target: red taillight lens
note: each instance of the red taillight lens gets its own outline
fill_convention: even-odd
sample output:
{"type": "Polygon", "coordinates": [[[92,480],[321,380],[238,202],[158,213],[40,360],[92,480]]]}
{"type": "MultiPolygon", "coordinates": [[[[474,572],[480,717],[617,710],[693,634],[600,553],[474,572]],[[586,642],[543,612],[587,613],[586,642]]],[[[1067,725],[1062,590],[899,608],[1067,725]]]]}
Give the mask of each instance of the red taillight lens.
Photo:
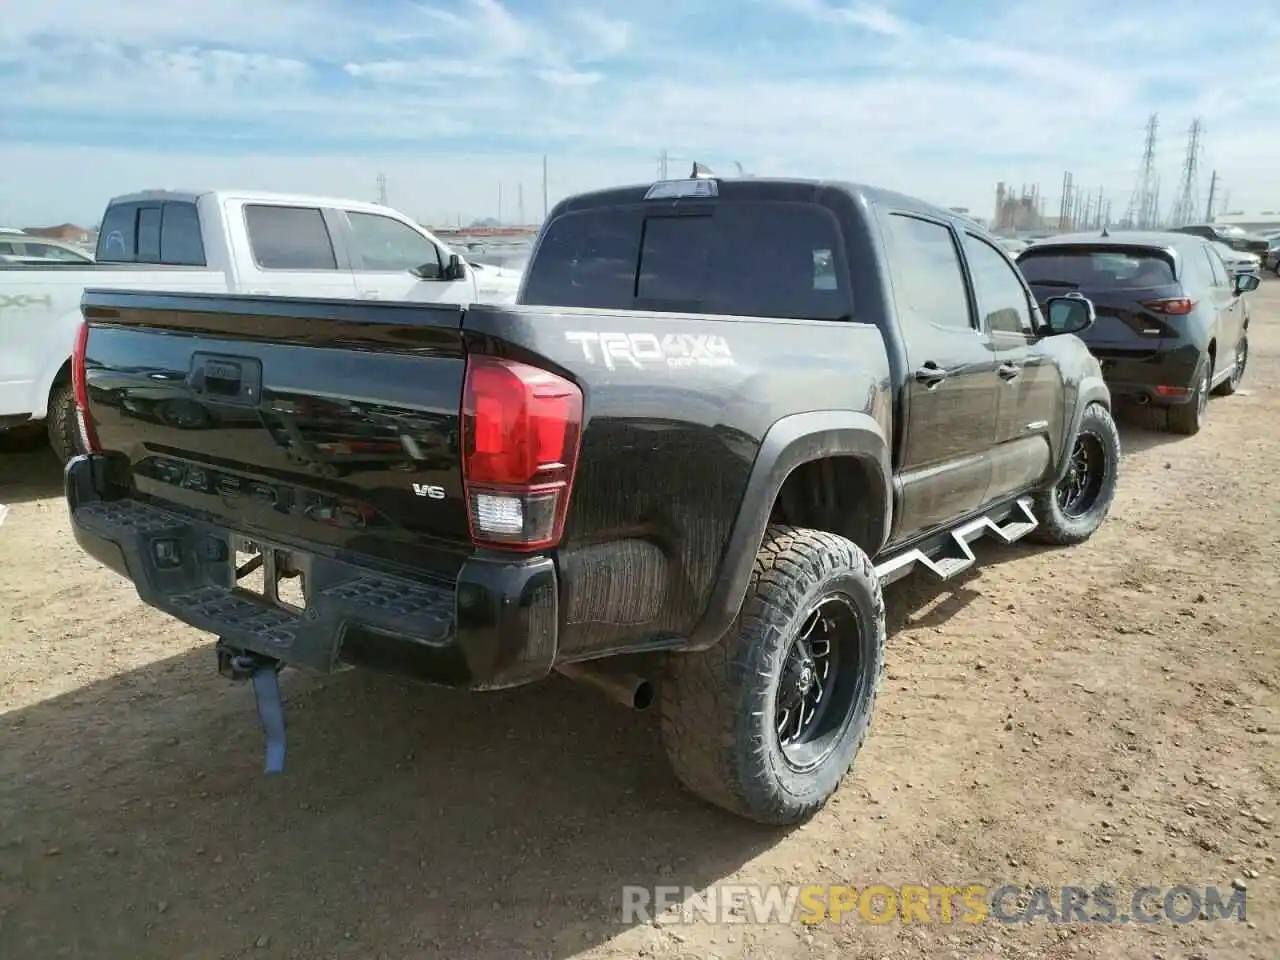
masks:
{"type": "Polygon", "coordinates": [[[1155,300],[1145,301],[1141,305],[1154,312],[1166,315],[1187,315],[1194,309],[1196,302],[1189,298],[1167,298],[1155,300]]]}
{"type": "Polygon", "coordinates": [[[77,420],[82,444],[86,452],[95,453],[100,451],[99,443],[93,423],[89,416],[86,378],[85,371],[85,358],[89,329],[87,321],[82,321],[78,331],[73,350],[71,368],[73,392],[77,410],[77,420]]]}
{"type": "Polygon", "coordinates": [[[524,363],[487,356],[472,356],[467,361],[462,407],[462,461],[473,543],[510,549],[533,550],[554,546],[562,537],[577,459],[583,418],[583,394],[575,384],[559,376],[524,363]]]}

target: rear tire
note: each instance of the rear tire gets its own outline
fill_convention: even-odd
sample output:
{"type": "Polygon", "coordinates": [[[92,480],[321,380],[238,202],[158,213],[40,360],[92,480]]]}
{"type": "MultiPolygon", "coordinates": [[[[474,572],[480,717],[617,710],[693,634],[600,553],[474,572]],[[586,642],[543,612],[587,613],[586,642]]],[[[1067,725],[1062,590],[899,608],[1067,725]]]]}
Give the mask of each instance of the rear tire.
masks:
{"type": "Polygon", "coordinates": [[[1213,391],[1216,396],[1229,396],[1235,394],[1238,390],[1247,366],[1248,356],[1248,343],[1247,334],[1242,333],[1238,344],[1231,375],[1213,391]]]}
{"type": "Polygon", "coordinates": [[[51,394],[47,414],[46,427],[53,452],[64,466],[71,458],[84,452],[80,436],[74,392],[71,384],[67,383],[55,387],[51,394]]]}
{"type": "Polygon", "coordinates": [[[1055,486],[1036,495],[1033,508],[1040,525],[1028,535],[1028,539],[1053,545],[1074,545],[1089,539],[1107,518],[1116,492],[1121,454],[1119,433],[1111,413],[1102,404],[1092,403],[1085,409],[1069,455],[1073,459],[1067,473],[1055,486]]]}
{"type": "Polygon", "coordinates": [[[696,796],[747,819],[769,825],[793,825],[808,819],[826,803],[853,762],[868,729],[883,668],[886,627],[880,582],[867,555],[854,543],[828,532],[774,525],[766,532],[739,615],[730,631],[712,649],[670,656],[659,692],[662,740],[675,775],[696,796]]]}
{"type": "Polygon", "coordinates": [[[1207,412],[1211,371],[1207,355],[1198,363],[1193,381],[1194,386],[1192,395],[1187,402],[1167,408],[1166,421],[1168,430],[1181,435],[1190,436],[1197,434],[1202,428],[1207,412]]]}

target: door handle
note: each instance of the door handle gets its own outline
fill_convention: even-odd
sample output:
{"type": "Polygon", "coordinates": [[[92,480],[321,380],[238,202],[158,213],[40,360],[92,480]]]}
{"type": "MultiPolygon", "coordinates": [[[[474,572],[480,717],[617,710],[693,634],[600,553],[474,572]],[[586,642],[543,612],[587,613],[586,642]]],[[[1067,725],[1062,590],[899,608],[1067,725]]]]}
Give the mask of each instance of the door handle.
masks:
{"type": "Polygon", "coordinates": [[[367,299],[379,299],[379,294],[376,289],[360,290],[360,297],[367,299]]]}
{"type": "Polygon", "coordinates": [[[929,361],[920,368],[916,370],[914,375],[916,380],[931,388],[944,381],[949,376],[948,371],[940,367],[936,363],[929,361]]]}
{"type": "Polygon", "coordinates": [[[1010,381],[1016,378],[1020,372],[1020,366],[1010,363],[1006,363],[1000,365],[997,369],[997,373],[1003,380],[1010,381]]]}

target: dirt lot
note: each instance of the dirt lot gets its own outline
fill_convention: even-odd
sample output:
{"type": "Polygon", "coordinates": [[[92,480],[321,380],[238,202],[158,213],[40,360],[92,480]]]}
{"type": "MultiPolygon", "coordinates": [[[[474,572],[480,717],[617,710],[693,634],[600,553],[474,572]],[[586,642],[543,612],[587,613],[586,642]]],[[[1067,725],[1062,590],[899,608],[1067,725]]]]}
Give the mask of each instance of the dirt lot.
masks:
{"type": "Polygon", "coordinates": [[[210,639],[143,608],[129,585],[83,558],[70,537],[49,452],[0,456],[0,502],[11,505],[0,538],[0,744],[0,958],[430,957],[810,957],[1273,958],[1280,954],[1275,820],[1280,814],[1279,525],[1274,480],[1280,473],[1280,281],[1253,296],[1252,360],[1243,395],[1212,402],[1208,430],[1182,441],[1129,425],[1121,489],[1111,520],[1089,545],[1066,552],[987,546],[981,571],[944,589],[918,578],[891,588],[889,675],[869,741],[835,803],[806,828],[784,833],[751,828],[687,798],[670,779],[659,752],[652,714],[630,714],[562,680],[507,694],[461,696],[353,672],[325,679],[287,674],[291,766],[282,778],[264,779],[251,691],[216,676],[210,639]],[[1122,903],[1139,884],[1246,885],[1249,919],[1172,925],[874,925],[856,917],[836,925],[623,924],[621,885],[742,882],[1116,885],[1122,903]]]}

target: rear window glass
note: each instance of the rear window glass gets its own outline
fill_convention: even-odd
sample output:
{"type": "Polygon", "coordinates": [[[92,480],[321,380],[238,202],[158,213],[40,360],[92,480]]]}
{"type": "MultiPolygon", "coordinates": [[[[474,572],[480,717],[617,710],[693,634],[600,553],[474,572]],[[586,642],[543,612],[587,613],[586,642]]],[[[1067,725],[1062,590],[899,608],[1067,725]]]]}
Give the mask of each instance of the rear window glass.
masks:
{"type": "Polygon", "coordinates": [[[138,214],[136,259],[141,262],[150,263],[157,263],[160,258],[161,212],[158,206],[140,208],[138,214]]]}
{"type": "Polygon", "coordinates": [[[99,230],[96,258],[98,262],[133,262],[136,258],[138,205],[130,203],[109,206],[99,230]]]}
{"type": "Polygon", "coordinates": [[[201,237],[199,215],[194,203],[187,201],[165,201],[159,204],[152,202],[115,204],[109,207],[99,233],[96,258],[100,262],[132,262],[168,265],[205,266],[206,261],[201,237]]]}
{"type": "Polygon", "coordinates": [[[175,201],[163,205],[160,247],[162,261],[168,264],[198,266],[206,266],[199,216],[195,204],[175,201]]]}
{"type": "Polygon", "coordinates": [[[266,269],[307,270],[337,270],[337,261],[322,211],[317,208],[250,204],[243,208],[252,251],[259,266],[266,269]]]}
{"type": "Polygon", "coordinates": [[[758,201],[720,202],[700,206],[694,214],[647,213],[642,206],[602,208],[563,215],[550,224],[531,265],[523,301],[530,304],[615,309],[631,308],[829,320],[849,317],[853,309],[846,279],[840,265],[838,224],[831,212],[816,204],[758,201]]]}
{"type": "Polygon", "coordinates": [[[1168,258],[1157,253],[1107,250],[1032,250],[1025,252],[1018,258],[1018,265],[1028,282],[1033,285],[1088,289],[1142,288],[1169,285],[1176,282],[1172,263],[1168,258]]]}

